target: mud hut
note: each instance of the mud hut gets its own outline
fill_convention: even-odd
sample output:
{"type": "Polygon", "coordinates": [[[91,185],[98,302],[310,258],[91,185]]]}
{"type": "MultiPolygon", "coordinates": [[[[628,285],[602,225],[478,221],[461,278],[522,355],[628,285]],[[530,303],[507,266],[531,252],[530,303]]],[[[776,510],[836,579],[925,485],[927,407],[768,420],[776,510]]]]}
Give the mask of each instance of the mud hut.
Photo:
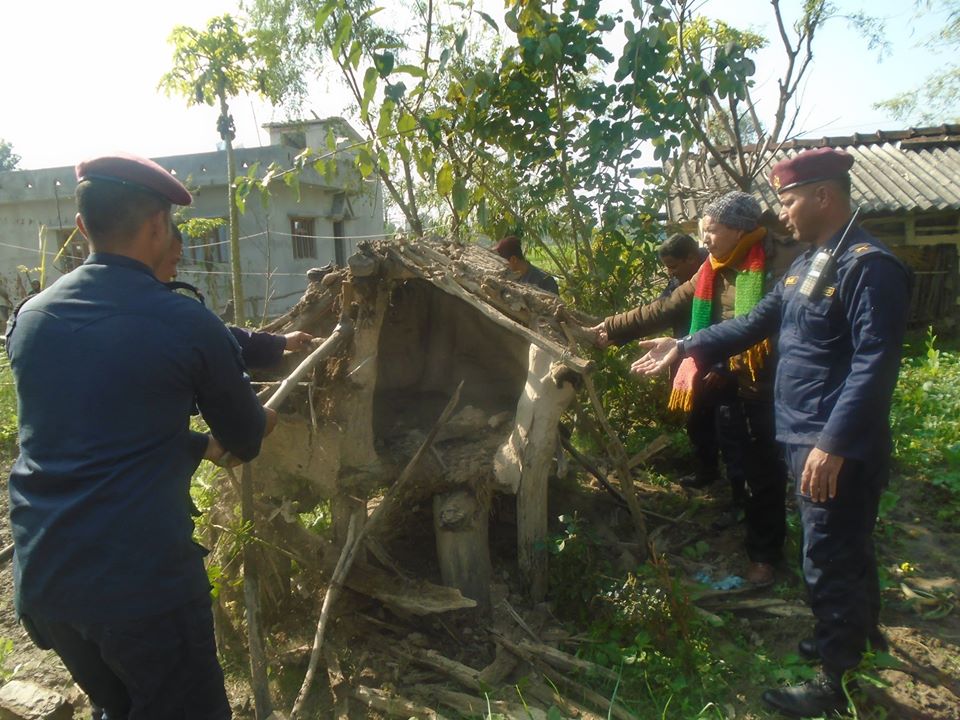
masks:
{"type": "MultiPolygon", "coordinates": [[[[511,280],[505,263],[489,250],[476,245],[400,240],[363,244],[344,268],[329,267],[311,271],[305,295],[291,310],[266,328],[275,332],[304,331],[338,341],[332,355],[319,364],[282,407],[279,424],[253,466],[261,530],[285,553],[270,553],[274,592],[289,591],[293,563],[305,568],[320,542],[296,523],[295,512],[329,503],[336,540],[343,544],[351,514],[362,524],[378,500],[394,485],[420,447],[422,453],[400,489],[396,487],[366,548],[377,554],[380,567],[400,566],[415,575],[431,554],[428,537],[432,534],[442,585],[459,590],[466,602],[440,594],[455,605],[490,606],[490,564],[488,519],[495,496],[515,497],[517,562],[532,598],[541,600],[546,589],[547,480],[555,464],[559,420],[589,362],[575,354],[568,330],[591,321],[563,306],[557,297],[511,280]],[[437,427],[437,419],[456,393],[458,400],[449,419],[437,427]]],[[[398,585],[395,574],[369,567],[350,576],[362,590],[413,613],[431,601],[423,584],[398,585]]]]}

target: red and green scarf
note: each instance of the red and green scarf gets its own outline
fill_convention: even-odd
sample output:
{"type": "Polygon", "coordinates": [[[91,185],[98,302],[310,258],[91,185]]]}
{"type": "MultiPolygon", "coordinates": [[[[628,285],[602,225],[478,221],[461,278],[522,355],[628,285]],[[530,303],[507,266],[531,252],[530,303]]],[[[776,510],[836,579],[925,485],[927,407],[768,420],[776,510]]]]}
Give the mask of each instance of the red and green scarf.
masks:
{"type": "MultiPolygon", "coordinates": [[[[718,261],[711,254],[700,268],[693,301],[690,330],[691,334],[711,325],[714,314],[714,295],[716,271],[729,267],[736,268],[734,316],[746,315],[763,297],[766,257],[762,241],[767,231],[761,227],[746,234],[731,254],[724,261],[718,261]]],[[[694,390],[701,373],[692,356],[682,361],[676,374],[668,404],[669,409],[688,411],[692,410],[694,390]]],[[[766,339],[738,356],[730,358],[729,363],[732,370],[747,367],[753,381],[771,350],[770,340],[766,339]]]]}

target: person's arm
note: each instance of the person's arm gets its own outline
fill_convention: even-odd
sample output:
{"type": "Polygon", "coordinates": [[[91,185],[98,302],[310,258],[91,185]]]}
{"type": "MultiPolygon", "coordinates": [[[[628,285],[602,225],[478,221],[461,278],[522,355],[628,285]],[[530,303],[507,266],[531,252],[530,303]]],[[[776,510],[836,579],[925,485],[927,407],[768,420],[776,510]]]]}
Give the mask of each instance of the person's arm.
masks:
{"type": "Polygon", "coordinates": [[[286,338],[282,335],[256,331],[231,325],[227,327],[240,347],[244,365],[249,368],[269,368],[279,363],[286,348],[286,338]]]}
{"type": "Polygon", "coordinates": [[[863,439],[873,433],[880,417],[886,418],[890,400],[897,380],[910,302],[910,279],[897,263],[884,255],[878,254],[859,260],[845,276],[840,290],[851,331],[853,350],[849,371],[838,399],[817,442],[817,448],[827,453],[848,457],[859,457],[865,444],[863,439]]]}
{"type": "Polygon", "coordinates": [[[197,405],[212,434],[226,451],[245,462],[256,457],[267,428],[266,413],[253,391],[243,365],[239,346],[233,336],[215,316],[211,314],[195,324],[195,346],[201,355],[195,380],[197,405]]]}
{"type": "Polygon", "coordinates": [[[693,356],[701,366],[711,365],[737,355],[778,332],[780,327],[783,286],[782,280],[766,295],[757,304],[749,313],[705,328],[681,341],[681,356],[693,356]]]}
{"type": "Polygon", "coordinates": [[[631,371],[638,374],[651,375],[665,369],[678,360],[689,356],[695,359],[698,367],[705,368],[742,352],[777,332],[780,325],[783,284],[781,280],[749,313],[703,329],[680,340],[669,338],[658,338],[640,342],[639,347],[648,349],[647,353],[632,364],[631,371]]]}
{"type": "Polygon", "coordinates": [[[679,321],[684,319],[689,321],[698,274],[675,289],[670,295],[624,313],[607,317],[602,324],[602,329],[611,343],[622,345],[632,340],[658,333],[670,328],[679,321]]]}

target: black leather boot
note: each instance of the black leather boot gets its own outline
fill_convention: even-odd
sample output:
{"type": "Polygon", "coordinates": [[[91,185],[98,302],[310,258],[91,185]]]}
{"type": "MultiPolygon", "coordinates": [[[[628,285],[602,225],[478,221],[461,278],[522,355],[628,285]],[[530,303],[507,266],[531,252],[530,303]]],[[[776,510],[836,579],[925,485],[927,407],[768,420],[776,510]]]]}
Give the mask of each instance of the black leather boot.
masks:
{"type": "Polygon", "coordinates": [[[787,716],[798,718],[818,718],[824,714],[841,713],[847,709],[848,703],[840,682],[821,672],[816,678],[802,684],[765,691],[762,697],[766,703],[787,716]]]}

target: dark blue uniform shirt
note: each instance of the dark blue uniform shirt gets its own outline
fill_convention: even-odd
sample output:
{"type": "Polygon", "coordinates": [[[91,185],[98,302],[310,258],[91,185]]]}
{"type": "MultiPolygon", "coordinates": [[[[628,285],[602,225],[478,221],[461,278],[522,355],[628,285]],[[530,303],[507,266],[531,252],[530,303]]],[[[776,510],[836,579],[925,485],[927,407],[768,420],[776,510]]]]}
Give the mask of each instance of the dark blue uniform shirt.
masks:
{"type": "Polygon", "coordinates": [[[254,370],[274,367],[282,360],[286,345],[286,339],[285,335],[256,331],[236,326],[228,326],[229,330],[240,346],[244,364],[249,368],[254,370]]]}
{"type": "MultiPolygon", "coordinates": [[[[764,338],[779,333],[775,397],[777,439],[788,444],[815,446],[828,453],[861,460],[890,450],[889,416],[891,399],[899,369],[903,339],[909,310],[911,277],[908,271],[888,249],[860,227],[852,228],[835,272],[817,298],[808,299],[797,293],[816,250],[812,249],[798,257],[784,277],[749,314],[703,329],[682,344],[685,353],[706,364],[737,354],[764,338]]],[[[837,233],[827,245],[835,248],[841,233],[837,233]]]]}
{"type": "Polygon", "coordinates": [[[189,431],[189,415],[195,401],[215,436],[234,455],[247,461],[258,454],[266,420],[242,366],[238,345],[220,320],[198,303],[168,290],[143,263],[121,256],[96,252],[80,267],[25,304],[11,324],[6,343],[19,396],[20,452],[10,475],[10,518],[16,549],[14,557],[15,604],[19,612],[63,621],[90,622],[139,618],[170,610],[209,591],[201,547],[192,542],[189,482],[204,453],[207,436],[189,431]]]}

